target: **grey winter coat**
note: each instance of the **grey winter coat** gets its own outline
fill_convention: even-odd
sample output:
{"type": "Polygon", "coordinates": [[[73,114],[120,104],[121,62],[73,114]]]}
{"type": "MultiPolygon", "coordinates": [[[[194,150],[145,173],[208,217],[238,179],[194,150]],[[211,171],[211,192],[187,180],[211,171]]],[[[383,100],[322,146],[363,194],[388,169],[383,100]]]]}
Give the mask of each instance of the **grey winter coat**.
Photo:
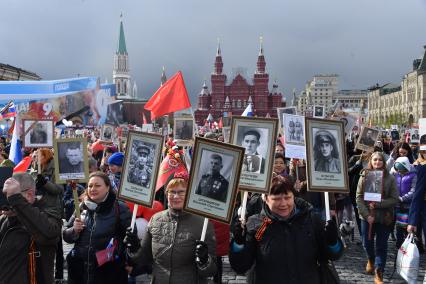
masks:
{"type": "Polygon", "coordinates": [[[213,276],[216,271],[215,259],[216,245],[214,229],[212,223],[208,224],[205,242],[208,245],[209,257],[208,263],[203,267],[198,266],[195,261],[195,254],[196,240],[200,240],[204,218],[185,212],[178,212],[168,209],[154,215],[147,226],[147,231],[141,243],[141,247],[136,254],[130,256],[133,262],[140,263],[144,265],[152,264],[152,283],[171,283],[169,284],[180,283],[186,284],[193,283],[207,283],[207,277],[213,276]]]}

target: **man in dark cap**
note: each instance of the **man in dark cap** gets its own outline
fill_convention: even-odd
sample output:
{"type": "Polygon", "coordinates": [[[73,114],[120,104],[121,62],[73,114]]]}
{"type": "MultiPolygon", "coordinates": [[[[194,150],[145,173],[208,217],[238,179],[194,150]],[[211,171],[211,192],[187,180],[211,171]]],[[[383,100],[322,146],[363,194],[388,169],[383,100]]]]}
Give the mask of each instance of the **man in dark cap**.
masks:
{"type": "Polygon", "coordinates": [[[210,169],[209,173],[203,175],[200,181],[195,193],[207,197],[223,202],[226,202],[228,188],[229,182],[221,175],[220,171],[223,167],[222,161],[222,157],[218,154],[211,154],[210,169]]]}
{"type": "Polygon", "coordinates": [[[327,130],[320,130],[315,134],[314,155],[314,165],[315,171],[325,172],[332,173],[341,173],[341,165],[339,159],[339,155],[337,147],[335,138],[332,133],[327,130]]]}
{"type": "Polygon", "coordinates": [[[134,183],[144,187],[150,187],[150,180],[152,171],[151,166],[148,160],[150,153],[150,148],[145,145],[139,145],[136,149],[138,156],[136,161],[133,166],[130,170],[128,177],[128,182],[134,183]]]}
{"type": "Polygon", "coordinates": [[[258,173],[264,173],[265,159],[258,153],[257,149],[260,144],[260,139],[261,135],[257,130],[253,129],[246,131],[243,135],[242,146],[246,149],[245,154],[242,171],[246,171],[258,173]]]}

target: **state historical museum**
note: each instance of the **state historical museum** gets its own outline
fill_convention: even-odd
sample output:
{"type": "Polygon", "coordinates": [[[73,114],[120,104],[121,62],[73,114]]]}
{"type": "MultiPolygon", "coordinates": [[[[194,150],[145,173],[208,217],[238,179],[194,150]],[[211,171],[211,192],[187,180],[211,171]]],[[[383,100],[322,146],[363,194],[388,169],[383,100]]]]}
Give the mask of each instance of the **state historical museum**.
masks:
{"type": "Polygon", "coordinates": [[[203,125],[209,114],[213,115],[214,121],[219,121],[221,116],[241,115],[248,104],[252,103],[255,116],[262,117],[277,117],[276,108],[285,106],[285,101],[282,94],[278,90],[277,84],[274,84],[271,93],[268,86],[269,80],[269,75],[266,71],[266,62],[264,57],[262,44],[261,42],[256,71],[253,77],[253,82],[251,85],[241,74],[237,74],[229,85],[227,83],[227,75],[223,73],[223,63],[221,53],[220,45],[218,46],[214,66],[214,71],[211,76],[211,93],[205,83],[204,84],[201,92],[198,97],[198,101],[197,108],[194,113],[196,121],[198,125],[203,125]]]}

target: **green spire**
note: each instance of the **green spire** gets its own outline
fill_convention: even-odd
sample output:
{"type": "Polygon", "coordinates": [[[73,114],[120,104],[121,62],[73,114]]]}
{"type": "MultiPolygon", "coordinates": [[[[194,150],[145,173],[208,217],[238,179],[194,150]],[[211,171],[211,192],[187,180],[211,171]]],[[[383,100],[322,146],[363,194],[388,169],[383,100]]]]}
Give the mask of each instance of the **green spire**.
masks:
{"type": "MultiPolygon", "coordinates": [[[[124,29],[122,19],[120,22],[120,27],[119,40],[118,45],[117,54],[127,54],[127,52],[125,40],[124,29]]],[[[122,18],[122,15],[119,17],[122,18]]]]}

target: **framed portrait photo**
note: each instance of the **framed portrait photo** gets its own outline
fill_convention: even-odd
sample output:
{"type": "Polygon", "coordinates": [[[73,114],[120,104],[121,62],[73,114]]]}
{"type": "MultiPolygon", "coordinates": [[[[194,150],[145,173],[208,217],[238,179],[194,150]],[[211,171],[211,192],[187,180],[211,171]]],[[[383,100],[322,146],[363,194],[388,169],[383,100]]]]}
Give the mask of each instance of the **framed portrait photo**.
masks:
{"type": "Polygon", "coordinates": [[[83,138],[67,138],[63,139],[59,139],[54,141],[54,149],[55,153],[54,157],[55,169],[55,182],[60,184],[66,183],[71,180],[75,181],[79,183],[86,183],[88,179],[89,173],[88,161],[87,146],[87,139],[83,138]]]}
{"type": "Polygon", "coordinates": [[[239,181],[244,154],[244,148],[237,146],[219,142],[214,140],[196,137],[193,158],[191,166],[189,183],[183,210],[212,219],[226,223],[230,223],[233,212],[233,208],[237,194],[239,181]]]}
{"type": "Polygon", "coordinates": [[[366,201],[381,202],[382,198],[383,186],[383,171],[377,170],[367,170],[363,173],[365,174],[365,178],[363,186],[364,188],[364,200],[366,201]]]}
{"type": "Polygon", "coordinates": [[[115,140],[116,134],[116,127],[113,125],[107,124],[103,124],[101,130],[101,140],[110,141],[111,141],[115,140]]]}
{"type": "Polygon", "coordinates": [[[287,114],[283,114],[284,127],[285,147],[286,151],[285,152],[285,156],[289,158],[305,159],[305,132],[304,134],[305,128],[304,124],[305,122],[303,116],[287,114]]]}
{"type": "Polygon", "coordinates": [[[230,143],[236,145],[246,148],[245,152],[240,181],[239,188],[248,191],[264,193],[269,193],[274,160],[274,152],[277,137],[278,119],[272,118],[261,118],[234,116],[232,121],[230,143]]]}
{"type": "Polygon", "coordinates": [[[161,160],[161,154],[163,141],[163,137],[157,134],[135,131],[129,130],[125,154],[126,155],[124,160],[120,186],[118,192],[118,198],[124,200],[139,204],[148,207],[152,207],[154,199],[158,170],[161,160]]]}
{"type": "Polygon", "coordinates": [[[177,140],[179,145],[192,145],[194,141],[194,121],[192,117],[176,117],[174,121],[174,139],[177,140]]]}
{"type": "Polygon", "coordinates": [[[23,119],[23,126],[24,134],[23,143],[24,147],[41,148],[41,147],[46,148],[52,148],[53,146],[54,135],[56,134],[54,128],[54,120],[31,120],[23,119]]]}
{"type": "Polygon", "coordinates": [[[223,127],[222,129],[222,133],[224,140],[225,143],[229,143],[230,139],[230,137],[231,127],[223,127]]]}
{"type": "Polygon", "coordinates": [[[420,138],[419,129],[415,128],[411,128],[409,132],[410,134],[411,143],[418,143],[420,142],[420,138]]]}
{"type": "Polygon", "coordinates": [[[313,118],[305,118],[306,150],[307,174],[307,183],[308,191],[348,193],[349,191],[347,168],[347,163],[345,139],[344,127],[343,122],[339,121],[313,118]]]}
{"type": "Polygon", "coordinates": [[[277,108],[277,116],[279,120],[279,125],[281,130],[283,129],[284,125],[283,115],[286,114],[296,115],[297,114],[297,110],[296,107],[280,107],[282,108],[277,108]]]}
{"type": "Polygon", "coordinates": [[[374,146],[379,137],[380,131],[377,129],[372,128],[364,126],[363,126],[361,130],[361,131],[360,135],[356,144],[356,148],[367,152],[373,152],[374,148],[374,146]]]}
{"type": "Polygon", "coordinates": [[[317,105],[314,106],[313,117],[318,118],[324,118],[325,116],[325,106],[317,105]]]}

